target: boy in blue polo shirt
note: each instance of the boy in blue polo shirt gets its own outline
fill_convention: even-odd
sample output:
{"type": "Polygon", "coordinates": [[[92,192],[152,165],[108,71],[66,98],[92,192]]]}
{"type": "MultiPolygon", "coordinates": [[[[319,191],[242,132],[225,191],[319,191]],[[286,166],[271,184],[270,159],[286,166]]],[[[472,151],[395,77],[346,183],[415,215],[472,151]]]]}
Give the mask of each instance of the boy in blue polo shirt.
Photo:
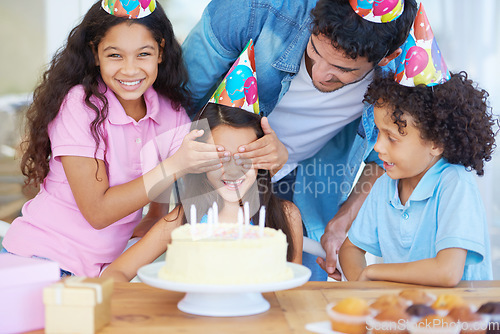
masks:
{"type": "MultiPolygon", "coordinates": [[[[419,32],[420,26],[410,36],[402,55],[401,70],[396,71],[395,78],[379,77],[369,87],[364,100],[374,104],[374,117],[379,133],[375,147],[387,173],[378,179],[358,214],[339,253],[340,263],[347,280],[382,280],[427,285],[453,287],[461,280],[481,280],[492,279],[488,229],[483,204],[471,170],[475,170],[478,175],[483,175],[484,162],[490,160],[494,145],[493,118],[486,102],[488,93],[474,85],[465,72],[450,75],[435,42],[430,27],[419,32]],[[366,266],[365,251],[383,257],[384,263],[366,266]],[[432,57],[426,62],[421,62],[425,57],[415,57],[421,50],[432,57]],[[432,46],[431,52],[425,52],[425,45],[432,46]]],[[[416,15],[426,15],[421,7],[416,15]]]]}

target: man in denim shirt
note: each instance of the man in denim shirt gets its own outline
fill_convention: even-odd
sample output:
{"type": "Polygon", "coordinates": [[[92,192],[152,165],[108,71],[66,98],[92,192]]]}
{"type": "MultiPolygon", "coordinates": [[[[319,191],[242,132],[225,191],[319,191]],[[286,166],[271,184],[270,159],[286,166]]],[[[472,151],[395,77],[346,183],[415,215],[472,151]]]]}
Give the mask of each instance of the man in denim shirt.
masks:
{"type": "Polygon", "coordinates": [[[184,56],[190,79],[188,85],[194,101],[193,113],[199,110],[208,100],[226,73],[251,38],[254,42],[260,108],[265,136],[253,143],[240,148],[241,153],[235,156],[238,164],[250,158],[254,165],[271,171],[276,192],[282,197],[293,201],[300,209],[304,225],[304,235],[321,242],[327,254],[326,260],[317,259],[321,269],[315,262],[316,258],[304,253],[303,263],[313,270],[312,280],[326,280],[327,274],[336,279],[340,278],[339,272],[335,270],[337,253],[351,224],[374,182],[385,171],[377,165],[379,161],[373,149],[378,133],[373,122],[373,107],[362,104],[363,96],[375,69],[388,64],[401,53],[400,47],[406,40],[417,10],[416,0],[404,0],[404,10],[398,18],[388,23],[369,22],[355,13],[348,0],[213,0],[206,8],[200,21],[193,29],[183,43],[184,56]],[[353,183],[364,162],[366,164],[354,188],[353,183]]]}

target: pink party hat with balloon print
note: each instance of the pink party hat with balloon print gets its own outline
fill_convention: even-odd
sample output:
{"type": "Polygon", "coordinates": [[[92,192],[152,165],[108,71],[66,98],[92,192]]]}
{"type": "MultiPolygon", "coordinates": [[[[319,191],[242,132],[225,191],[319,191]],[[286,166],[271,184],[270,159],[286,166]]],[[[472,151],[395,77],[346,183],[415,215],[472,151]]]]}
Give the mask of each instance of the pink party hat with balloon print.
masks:
{"type": "Polygon", "coordinates": [[[400,62],[396,66],[395,80],[402,85],[412,87],[422,84],[428,86],[432,86],[446,82],[450,79],[450,74],[435,38],[423,6],[421,3],[414,22],[412,30],[403,47],[403,51],[399,58],[400,62]]]}
{"type": "Polygon", "coordinates": [[[102,0],[101,7],[107,12],[112,15],[122,17],[126,17],[130,19],[139,19],[145,17],[149,15],[155,10],[156,6],[156,0],[102,0]]]}
{"type": "Polygon", "coordinates": [[[259,108],[255,62],[253,41],[251,39],[234,63],[214,93],[209,101],[215,103],[233,107],[237,107],[258,114],[260,112],[259,108]]]}
{"type": "Polygon", "coordinates": [[[349,0],[351,6],[356,13],[364,19],[376,23],[385,23],[393,21],[400,17],[404,10],[404,0],[349,0]]]}

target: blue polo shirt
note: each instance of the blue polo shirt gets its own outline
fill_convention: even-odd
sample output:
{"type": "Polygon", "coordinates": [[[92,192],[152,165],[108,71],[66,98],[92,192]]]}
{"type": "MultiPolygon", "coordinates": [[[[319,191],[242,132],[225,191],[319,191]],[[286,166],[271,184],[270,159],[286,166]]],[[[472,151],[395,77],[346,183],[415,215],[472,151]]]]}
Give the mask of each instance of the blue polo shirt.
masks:
{"type": "Polygon", "coordinates": [[[435,257],[440,250],[448,248],[460,248],[468,250],[462,280],[485,280],[492,279],[492,273],[488,227],[483,204],[473,174],[460,165],[450,164],[443,157],[426,172],[409,198],[406,204],[402,206],[397,188],[398,180],[393,180],[385,174],[377,180],[348,233],[349,240],[358,247],[374,255],[383,257],[384,263],[397,263],[410,262],[435,257]]]}

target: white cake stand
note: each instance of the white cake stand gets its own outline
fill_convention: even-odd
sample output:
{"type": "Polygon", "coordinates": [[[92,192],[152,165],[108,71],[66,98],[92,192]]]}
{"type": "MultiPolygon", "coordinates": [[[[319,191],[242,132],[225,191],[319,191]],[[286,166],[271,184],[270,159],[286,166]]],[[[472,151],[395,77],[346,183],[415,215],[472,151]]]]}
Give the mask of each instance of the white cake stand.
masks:
{"type": "Polygon", "coordinates": [[[164,261],[146,265],[140,268],[137,274],[140,280],[149,285],[157,288],[187,293],[178,304],[178,309],[184,312],[197,315],[221,317],[243,316],[257,314],[267,311],[270,307],[269,302],[262,296],[261,292],[270,292],[288,289],[300,286],[307,282],[311,274],[310,269],[302,265],[291,263],[287,263],[293,273],[293,277],[288,280],[278,282],[254,284],[234,285],[192,284],[182,283],[170,281],[158,278],[158,271],[165,265],[164,261]]]}

